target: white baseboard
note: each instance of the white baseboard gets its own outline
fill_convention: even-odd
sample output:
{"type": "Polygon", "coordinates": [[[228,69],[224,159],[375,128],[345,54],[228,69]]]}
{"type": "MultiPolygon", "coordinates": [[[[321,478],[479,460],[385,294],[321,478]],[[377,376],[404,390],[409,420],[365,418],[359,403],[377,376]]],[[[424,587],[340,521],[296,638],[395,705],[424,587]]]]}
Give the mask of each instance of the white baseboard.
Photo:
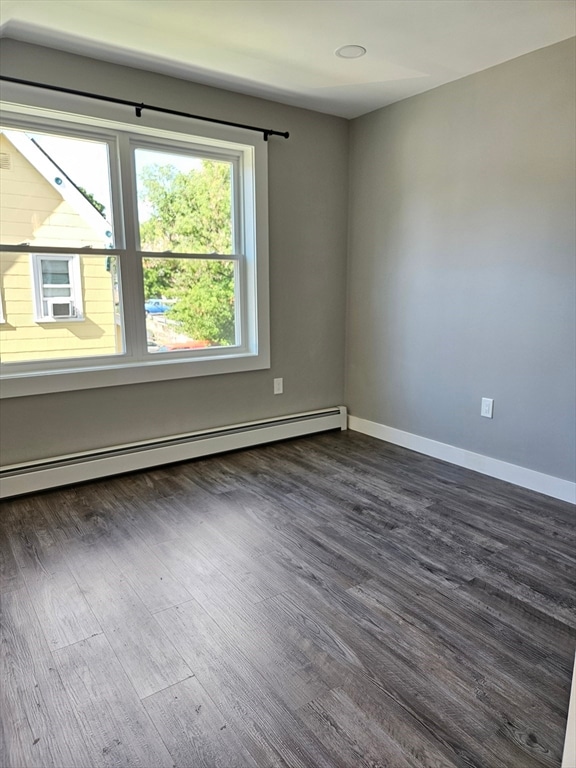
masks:
{"type": "Polygon", "coordinates": [[[478,472],[565,501],[576,504],[576,483],[542,473],[450,445],[374,422],[350,415],[348,420],[349,428],[371,436],[478,472]]]}
{"type": "Polygon", "coordinates": [[[562,768],[576,768],[576,657],[575,660],[574,669],[573,673],[567,721],[565,741],[563,755],[562,768]]]}
{"type": "Polygon", "coordinates": [[[105,477],[210,455],[334,429],[347,429],[347,413],[344,405],[331,408],[229,426],[207,431],[177,435],[152,442],[143,442],[113,446],[101,450],[56,457],[31,464],[22,464],[5,467],[0,473],[0,498],[6,498],[105,477]]]}

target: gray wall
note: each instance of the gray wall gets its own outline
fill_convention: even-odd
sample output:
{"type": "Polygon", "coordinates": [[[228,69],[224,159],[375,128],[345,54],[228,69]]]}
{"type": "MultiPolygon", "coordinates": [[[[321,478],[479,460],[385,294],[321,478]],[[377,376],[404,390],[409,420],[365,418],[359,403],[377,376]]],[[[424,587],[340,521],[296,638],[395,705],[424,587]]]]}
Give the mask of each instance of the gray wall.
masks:
{"type": "Polygon", "coordinates": [[[347,405],[356,416],[570,480],[575,475],[575,311],[575,67],[573,38],[354,120],[351,125],[347,371],[347,405]],[[496,400],[493,421],[479,416],[481,396],[496,400]]]}
{"type": "Polygon", "coordinates": [[[3,74],[86,90],[291,132],[291,139],[271,138],[269,149],[271,348],[272,368],[268,371],[212,376],[172,382],[126,386],[3,400],[1,417],[2,461],[6,464],[172,434],[328,406],[344,402],[345,281],[346,277],[348,124],[346,120],[211,88],[172,78],[7,40],[2,42],[3,74]],[[273,377],[284,377],[284,396],[273,396],[273,377]]]}

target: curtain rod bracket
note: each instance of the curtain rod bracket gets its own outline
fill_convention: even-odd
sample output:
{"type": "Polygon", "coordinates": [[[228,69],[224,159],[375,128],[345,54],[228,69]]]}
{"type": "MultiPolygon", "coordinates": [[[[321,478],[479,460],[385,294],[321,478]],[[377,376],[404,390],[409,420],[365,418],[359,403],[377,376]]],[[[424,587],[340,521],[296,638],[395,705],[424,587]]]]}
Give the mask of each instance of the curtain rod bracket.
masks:
{"type": "Polygon", "coordinates": [[[139,104],[141,105],[135,106],[135,113],[137,118],[141,118],[142,116],[142,111],[144,107],[144,105],[143,103],[139,104]]]}

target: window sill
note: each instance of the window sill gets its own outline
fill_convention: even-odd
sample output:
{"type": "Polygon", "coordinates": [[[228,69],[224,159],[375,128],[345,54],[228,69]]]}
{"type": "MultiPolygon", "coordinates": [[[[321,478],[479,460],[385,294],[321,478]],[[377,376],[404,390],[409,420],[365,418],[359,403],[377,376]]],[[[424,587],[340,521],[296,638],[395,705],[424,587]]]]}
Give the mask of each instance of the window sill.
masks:
{"type": "Polygon", "coordinates": [[[175,359],[97,366],[88,368],[24,373],[3,373],[0,379],[0,399],[4,399],[77,390],[182,379],[204,376],[261,370],[270,368],[269,354],[242,353],[232,356],[179,360],[175,359]]]}
{"type": "Polygon", "coordinates": [[[55,323],[77,323],[86,321],[84,316],[56,317],[46,317],[34,317],[33,320],[34,323],[40,325],[51,325],[55,323]]]}

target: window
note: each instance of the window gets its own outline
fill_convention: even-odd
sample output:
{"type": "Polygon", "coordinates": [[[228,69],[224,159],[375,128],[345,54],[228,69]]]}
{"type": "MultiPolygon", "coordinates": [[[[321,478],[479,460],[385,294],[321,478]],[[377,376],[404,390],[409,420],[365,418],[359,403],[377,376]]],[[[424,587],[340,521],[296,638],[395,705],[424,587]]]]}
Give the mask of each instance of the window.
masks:
{"type": "Polygon", "coordinates": [[[0,152],[11,159],[0,167],[0,238],[4,307],[11,320],[9,330],[0,329],[0,349],[4,396],[269,368],[267,259],[266,144],[258,137],[217,125],[189,133],[189,121],[162,117],[162,126],[129,126],[104,117],[86,118],[7,104],[0,125],[0,152]]]}
{"type": "Polygon", "coordinates": [[[35,319],[39,322],[48,322],[74,319],[82,321],[82,298],[79,269],[79,260],[78,255],[54,256],[32,255],[32,262],[34,289],[35,319]]]}

